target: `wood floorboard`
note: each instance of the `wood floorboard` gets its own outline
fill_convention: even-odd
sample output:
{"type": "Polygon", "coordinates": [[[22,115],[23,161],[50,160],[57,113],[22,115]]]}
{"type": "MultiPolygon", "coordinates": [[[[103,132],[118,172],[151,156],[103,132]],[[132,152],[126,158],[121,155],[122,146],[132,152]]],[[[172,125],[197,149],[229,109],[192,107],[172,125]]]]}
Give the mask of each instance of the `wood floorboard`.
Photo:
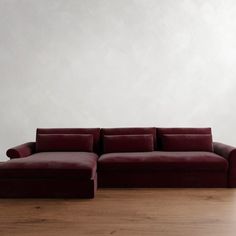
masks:
{"type": "Polygon", "coordinates": [[[84,236],[90,235],[97,236],[115,235],[116,236],[141,236],[145,235],[152,236],[156,235],[165,236],[225,236],[236,236],[236,189],[99,189],[95,199],[86,200],[76,199],[0,199],[0,236],[62,236],[75,236],[79,235],[84,236]]]}

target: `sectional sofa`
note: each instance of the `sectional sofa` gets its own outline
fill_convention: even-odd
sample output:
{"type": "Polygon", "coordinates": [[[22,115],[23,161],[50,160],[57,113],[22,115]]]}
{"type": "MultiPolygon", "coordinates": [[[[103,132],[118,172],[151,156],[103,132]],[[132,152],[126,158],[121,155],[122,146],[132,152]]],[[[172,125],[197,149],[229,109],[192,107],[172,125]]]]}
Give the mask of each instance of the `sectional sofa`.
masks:
{"type": "Polygon", "coordinates": [[[11,159],[0,164],[0,197],[63,197],[94,198],[97,187],[118,187],[122,188],[131,187],[192,187],[236,187],[236,148],[222,143],[213,142],[211,128],[159,128],[151,127],[145,128],[138,127],[134,128],[69,128],[37,129],[35,142],[29,142],[7,150],[7,156],[11,159]]]}

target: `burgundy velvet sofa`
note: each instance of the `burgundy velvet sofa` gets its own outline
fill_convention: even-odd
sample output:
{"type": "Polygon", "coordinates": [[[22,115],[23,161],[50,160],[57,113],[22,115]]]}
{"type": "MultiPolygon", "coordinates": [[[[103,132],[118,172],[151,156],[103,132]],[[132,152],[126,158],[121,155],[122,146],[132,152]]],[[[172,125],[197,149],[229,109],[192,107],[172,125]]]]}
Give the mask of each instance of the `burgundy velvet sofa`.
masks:
{"type": "Polygon", "coordinates": [[[236,148],[221,143],[213,142],[211,128],[138,128],[94,128],[84,129],[80,128],[68,129],[37,129],[36,142],[26,143],[8,150],[7,155],[11,160],[0,164],[0,197],[65,197],[94,198],[97,187],[157,187],[236,187],[236,148]]]}

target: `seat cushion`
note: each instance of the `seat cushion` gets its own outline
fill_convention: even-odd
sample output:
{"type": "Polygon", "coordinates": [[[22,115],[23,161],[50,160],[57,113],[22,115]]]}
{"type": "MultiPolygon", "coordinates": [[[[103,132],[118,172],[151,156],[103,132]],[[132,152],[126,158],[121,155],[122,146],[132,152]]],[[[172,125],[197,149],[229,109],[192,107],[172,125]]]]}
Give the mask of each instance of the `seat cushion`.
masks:
{"type": "Polygon", "coordinates": [[[209,152],[173,152],[153,151],[155,152],[115,153],[103,154],[98,161],[98,167],[99,171],[132,171],[141,170],[145,171],[152,170],[171,170],[178,171],[176,170],[185,171],[227,171],[228,165],[227,160],[220,156],[216,154],[209,152]]]}
{"type": "Polygon", "coordinates": [[[71,178],[88,179],[92,179],[96,175],[97,163],[98,156],[94,153],[84,152],[43,152],[41,153],[37,153],[30,156],[24,158],[14,159],[8,161],[0,164],[0,178],[51,178],[49,177],[58,178],[71,178]]]}

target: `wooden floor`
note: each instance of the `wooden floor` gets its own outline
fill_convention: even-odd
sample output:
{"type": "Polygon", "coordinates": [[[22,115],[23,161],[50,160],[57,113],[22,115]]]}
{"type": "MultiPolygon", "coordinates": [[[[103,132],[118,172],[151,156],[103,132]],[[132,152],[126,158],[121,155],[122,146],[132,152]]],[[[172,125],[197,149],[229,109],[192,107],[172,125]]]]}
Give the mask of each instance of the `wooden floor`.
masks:
{"type": "Polygon", "coordinates": [[[0,236],[20,236],[24,235],[51,236],[97,235],[102,236],[110,235],[141,236],[145,235],[152,236],[156,235],[165,236],[232,236],[236,236],[236,189],[122,189],[99,189],[96,198],[91,200],[67,199],[0,199],[0,236]]]}

